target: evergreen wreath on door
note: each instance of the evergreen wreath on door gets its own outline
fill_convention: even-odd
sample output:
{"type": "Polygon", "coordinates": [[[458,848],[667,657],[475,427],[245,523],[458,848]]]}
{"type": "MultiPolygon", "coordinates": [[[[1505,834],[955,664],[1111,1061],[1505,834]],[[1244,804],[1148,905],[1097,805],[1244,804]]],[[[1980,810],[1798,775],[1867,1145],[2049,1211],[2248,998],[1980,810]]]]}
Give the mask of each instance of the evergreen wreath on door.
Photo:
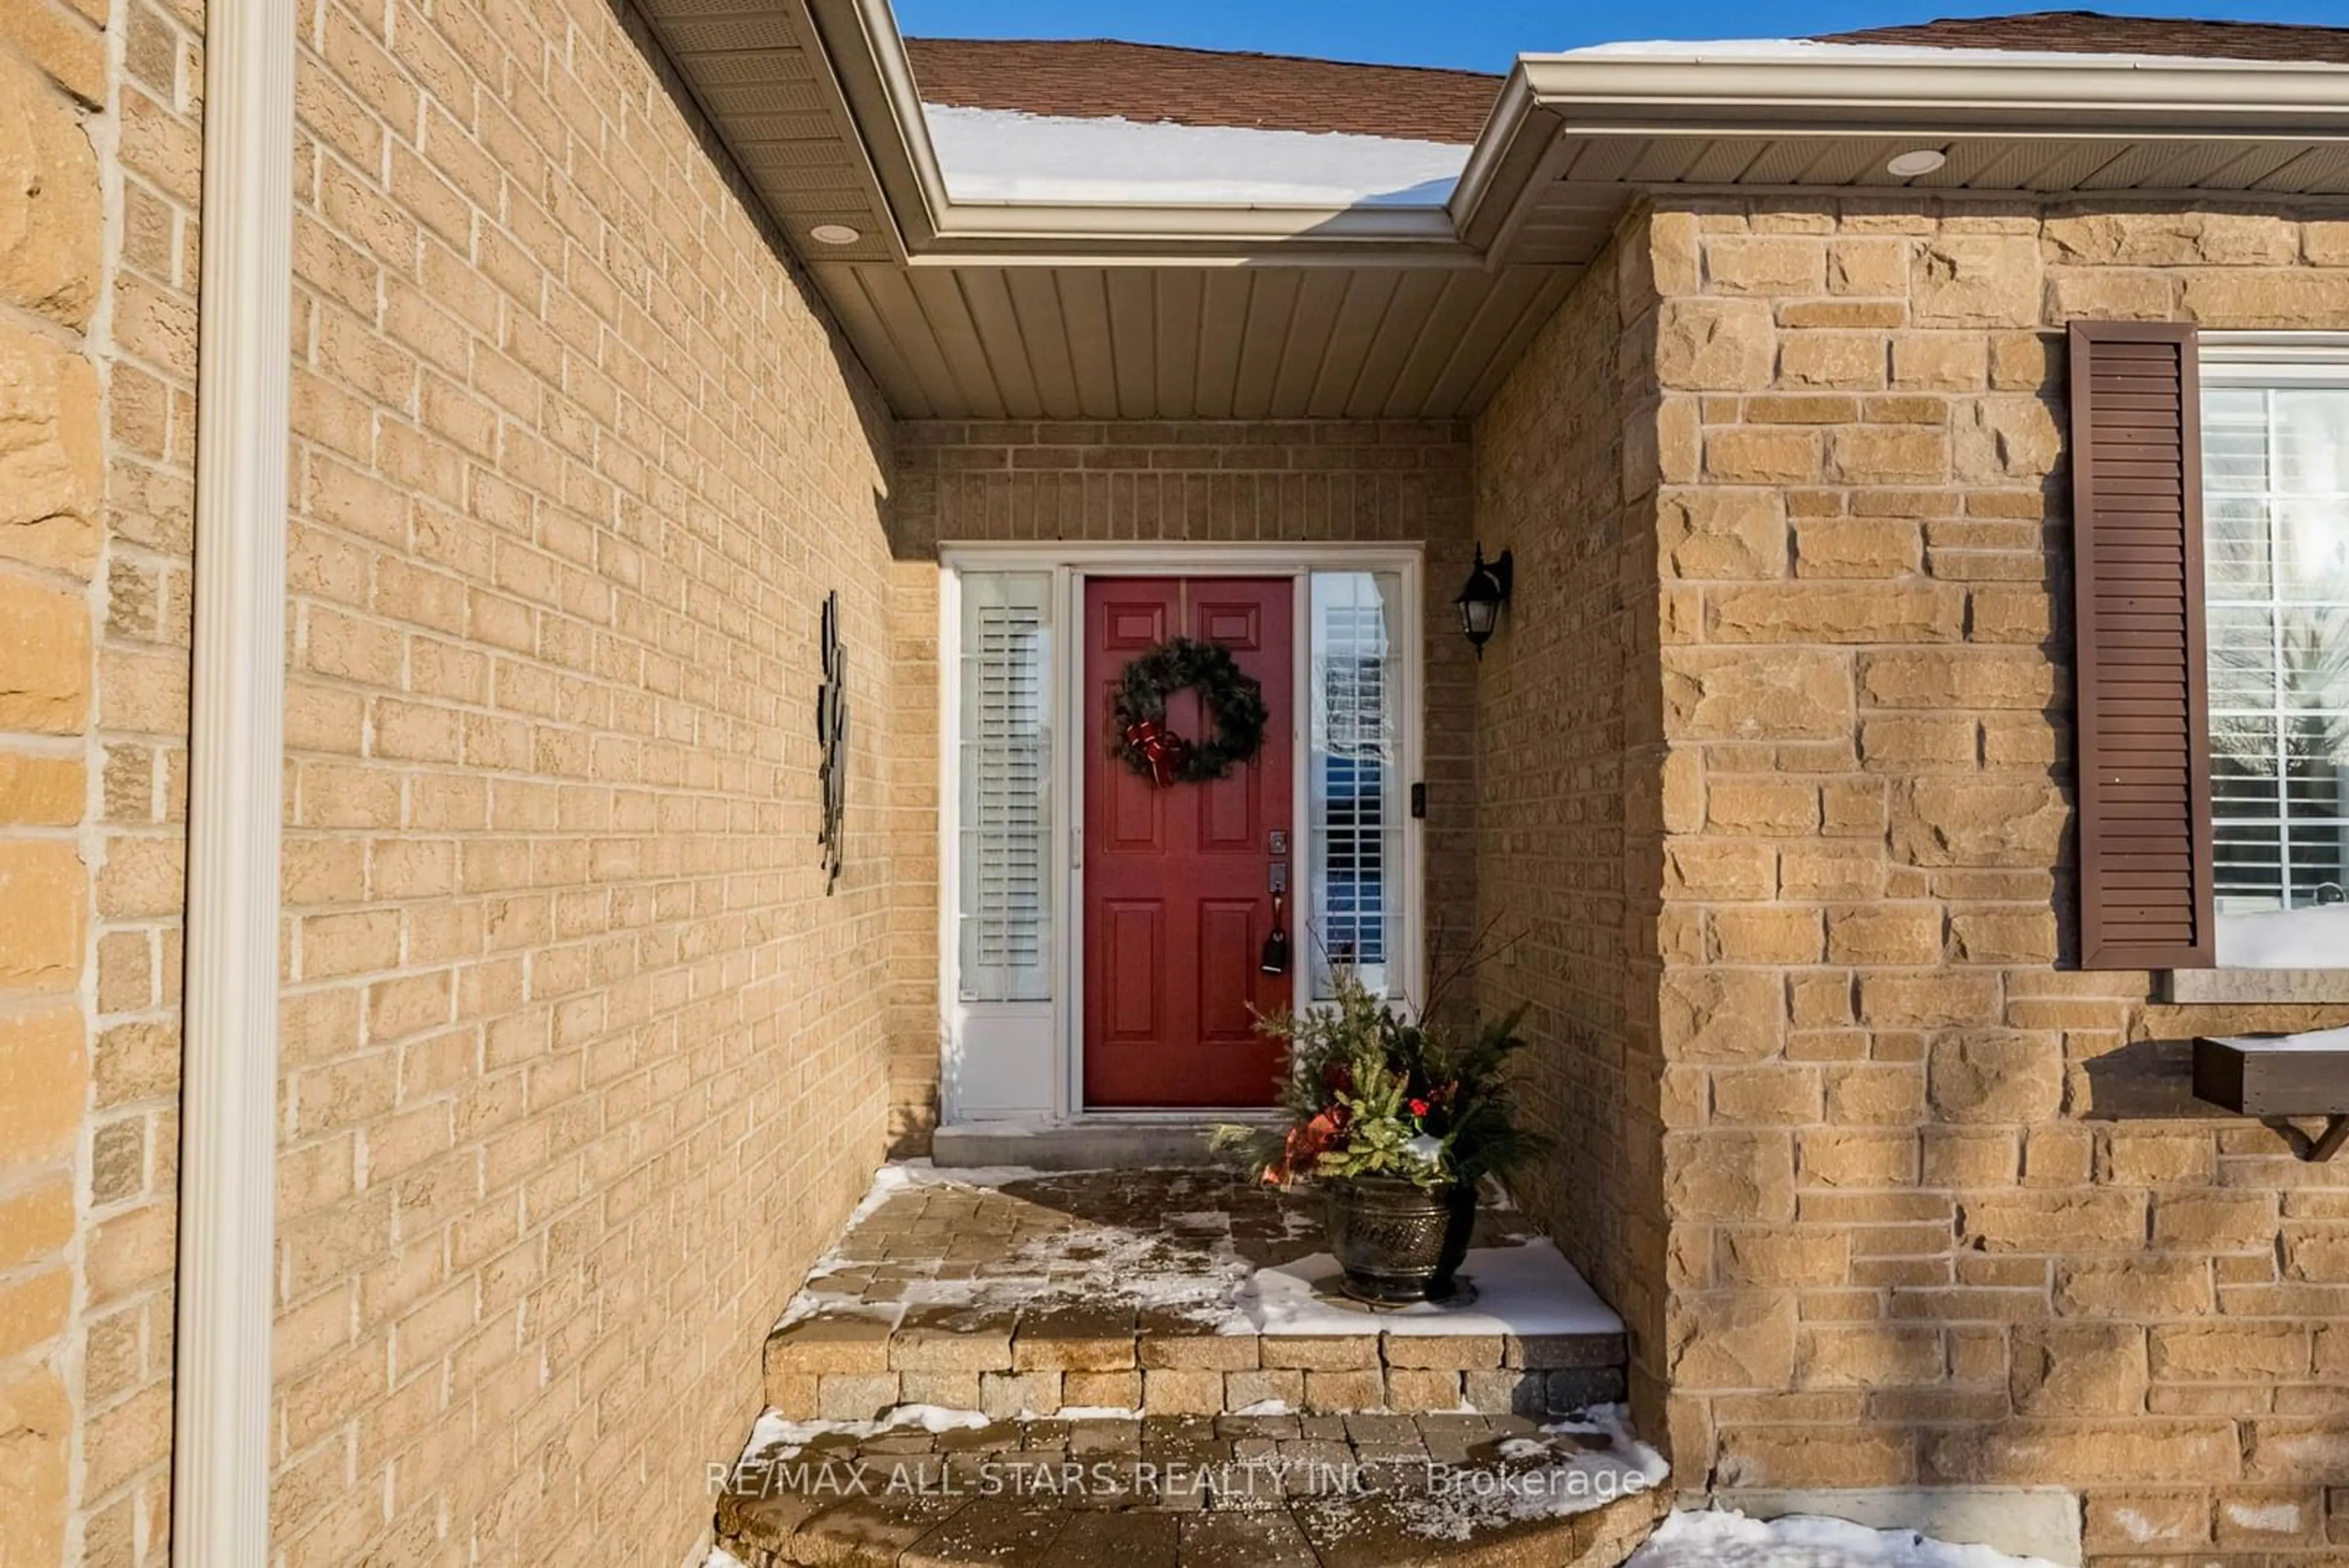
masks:
{"type": "Polygon", "coordinates": [[[1142,653],[1125,666],[1112,699],[1112,732],[1119,738],[1119,753],[1131,769],[1161,787],[1208,782],[1226,776],[1235,765],[1252,761],[1262,749],[1268,716],[1260,683],[1240,669],[1228,649],[1217,644],[1179,636],[1142,653]],[[1167,700],[1175,692],[1186,689],[1196,690],[1214,734],[1195,742],[1173,732],[1166,725],[1167,700]]]}

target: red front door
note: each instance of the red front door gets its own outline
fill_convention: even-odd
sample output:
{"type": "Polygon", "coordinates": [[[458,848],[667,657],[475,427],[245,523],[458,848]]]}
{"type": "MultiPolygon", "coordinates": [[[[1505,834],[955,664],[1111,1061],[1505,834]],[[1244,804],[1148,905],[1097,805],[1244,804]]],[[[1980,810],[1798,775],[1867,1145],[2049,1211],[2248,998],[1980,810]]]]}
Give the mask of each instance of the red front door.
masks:
{"type": "MultiPolygon", "coordinates": [[[[1083,1053],[1085,1101],[1090,1107],[1256,1106],[1274,1100],[1280,1049],[1256,1029],[1256,1013],[1286,1008],[1292,994],[1289,976],[1262,973],[1263,943],[1272,929],[1274,865],[1292,868],[1293,582],[1288,578],[1089,578],[1085,597],[1084,690],[1086,694],[1083,879],[1083,1053]],[[1218,781],[1160,788],[1128,767],[1111,732],[1110,701],[1128,661],[1177,634],[1222,644],[1261,686],[1271,716],[1259,755],[1218,781]]],[[[1195,694],[1183,691],[1169,702],[1169,726],[1180,736],[1201,738],[1205,723],[1195,694]]]]}

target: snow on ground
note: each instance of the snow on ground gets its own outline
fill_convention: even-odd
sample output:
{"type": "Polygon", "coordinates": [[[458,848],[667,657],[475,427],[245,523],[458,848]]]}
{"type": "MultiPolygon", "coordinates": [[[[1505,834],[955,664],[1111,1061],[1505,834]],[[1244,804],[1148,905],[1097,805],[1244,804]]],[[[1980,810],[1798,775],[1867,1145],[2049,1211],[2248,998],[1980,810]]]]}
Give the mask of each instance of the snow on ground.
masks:
{"type": "Polygon", "coordinates": [[[1678,1511],[1668,1516],[1625,1568],[2055,1568],[2046,1559],[2013,1557],[1985,1546],[1940,1542],[1907,1530],[1876,1530],[1839,1520],[1796,1515],[1764,1522],[1731,1510],[1678,1511]]]}
{"type": "MultiPolygon", "coordinates": [[[[854,1228],[895,1194],[916,1188],[993,1188],[1025,1179],[1081,1175],[1011,1167],[939,1169],[919,1159],[883,1165],[833,1248],[818,1259],[775,1326],[780,1329],[816,1314],[866,1316],[895,1324],[907,1306],[939,1306],[1004,1314],[1052,1301],[1168,1310],[1195,1321],[1202,1331],[1232,1335],[1330,1335],[1374,1332],[1428,1335],[1620,1334],[1624,1324],[1547,1239],[1469,1251],[1461,1271],[1477,1293],[1473,1303],[1458,1306],[1423,1303],[1371,1313],[1340,1296],[1336,1259],[1320,1251],[1276,1266],[1257,1268],[1217,1227],[1220,1212],[1171,1213],[1148,1231],[1111,1223],[1087,1223],[1025,1240],[976,1277],[905,1280],[895,1301],[870,1303],[853,1293],[825,1288],[827,1277],[873,1262],[852,1254],[854,1228]]],[[[1290,1233],[1315,1227],[1313,1217],[1291,1209],[1283,1218],[1290,1233]]]]}
{"type": "MultiPolygon", "coordinates": [[[[1534,1239],[1520,1245],[1470,1250],[1460,1270],[1476,1292],[1475,1302],[1462,1307],[1423,1303],[1378,1312],[1374,1324],[1387,1334],[1444,1335],[1619,1334],[1624,1324],[1547,1239],[1534,1239]]],[[[1333,1335],[1364,1332],[1364,1312],[1329,1298],[1337,1263],[1329,1253],[1317,1253],[1285,1265],[1256,1271],[1235,1299],[1240,1320],[1222,1332],[1285,1335],[1333,1335]]]]}
{"type": "Polygon", "coordinates": [[[997,1188],[1017,1181],[1044,1177],[1097,1174],[1086,1171],[1047,1171],[1038,1168],[1022,1166],[973,1167],[940,1169],[926,1157],[885,1162],[875,1170],[871,1189],[848,1219],[843,1228],[851,1227],[877,1210],[889,1197],[900,1191],[925,1186],[938,1187],[997,1188]]]}
{"type": "Polygon", "coordinates": [[[1497,1449],[1504,1466],[1466,1468],[1432,1478],[1429,1491],[1400,1497],[1395,1505],[1404,1529],[1425,1538],[1464,1541],[1482,1529],[1587,1511],[1655,1488],[1670,1471],[1661,1455],[1632,1435],[1623,1406],[1604,1406],[1585,1412],[1583,1419],[1544,1426],[1540,1437],[1506,1438],[1497,1449]]]}
{"type": "Polygon", "coordinates": [[[894,1406],[884,1418],[863,1420],[790,1420],[771,1407],[758,1417],[741,1456],[742,1461],[791,1459],[817,1438],[834,1435],[861,1438],[874,1437],[895,1429],[915,1428],[932,1433],[984,1428],[991,1421],[983,1412],[920,1404],[894,1406]]]}
{"type": "Polygon", "coordinates": [[[1226,1235],[1186,1240],[1183,1253],[1173,1253],[1163,1236],[1107,1225],[1083,1225],[1024,1242],[1006,1252],[999,1273],[969,1279],[909,1280],[903,1283],[900,1298],[908,1305],[957,1306],[1008,1313],[1049,1297],[1065,1302],[1164,1309],[1213,1318],[1230,1301],[1252,1270],[1226,1235]]]}
{"type": "Polygon", "coordinates": [[[949,194],[957,201],[1131,202],[1347,207],[1361,205],[1439,206],[1448,198],[1467,160],[1467,146],[1382,137],[1028,114],[1019,111],[925,104],[924,114],[949,194]]]}
{"type": "Polygon", "coordinates": [[[1225,1237],[1190,1239],[1178,1260],[1161,1235],[1109,1224],[1084,1224],[1022,1242],[983,1276],[905,1281],[895,1303],[866,1303],[856,1293],[825,1290],[828,1276],[872,1263],[845,1251],[860,1223],[898,1193],[916,1188],[992,1188],[1037,1178],[1062,1179],[1087,1174],[1019,1167],[973,1167],[942,1170],[923,1159],[886,1163],[876,1171],[871,1189],[844,1222],[839,1241],[817,1260],[774,1327],[783,1328],[819,1313],[871,1316],[894,1323],[905,1306],[936,1305],[1007,1314],[1050,1298],[1188,1312],[1211,1320],[1220,1315],[1251,1270],[1225,1237]]]}
{"type": "Polygon", "coordinates": [[[992,1188],[1037,1178],[1065,1179],[1085,1173],[1009,1167],[936,1168],[926,1159],[887,1163],[877,1170],[871,1189],[843,1226],[841,1241],[818,1259],[775,1326],[781,1328],[818,1314],[867,1315],[894,1322],[904,1306],[938,1305],[1006,1314],[1050,1298],[1186,1312],[1210,1322],[1222,1315],[1252,1269],[1226,1239],[1200,1233],[1185,1240],[1181,1254],[1171,1252],[1163,1235],[1107,1224],[1086,1224],[1028,1241],[1006,1253],[999,1267],[975,1278],[907,1280],[893,1303],[865,1303],[855,1294],[824,1289],[823,1280],[844,1270],[871,1264],[843,1250],[858,1225],[896,1193],[921,1187],[992,1188]]]}

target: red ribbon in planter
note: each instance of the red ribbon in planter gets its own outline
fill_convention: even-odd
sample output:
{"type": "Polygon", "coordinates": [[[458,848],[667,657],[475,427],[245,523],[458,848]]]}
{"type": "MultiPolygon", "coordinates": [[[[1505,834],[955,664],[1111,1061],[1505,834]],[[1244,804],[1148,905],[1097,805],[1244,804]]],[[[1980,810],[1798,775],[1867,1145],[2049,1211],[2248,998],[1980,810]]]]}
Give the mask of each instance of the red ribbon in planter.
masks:
{"type": "Polygon", "coordinates": [[[1123,737],[1126,744],[1150,765],[1154,784],[1160,788],[1172,787],[1187,745],[1181,738],[1164,730],[1154,721],[1143,718],[1126,728],[1123,737]]]}

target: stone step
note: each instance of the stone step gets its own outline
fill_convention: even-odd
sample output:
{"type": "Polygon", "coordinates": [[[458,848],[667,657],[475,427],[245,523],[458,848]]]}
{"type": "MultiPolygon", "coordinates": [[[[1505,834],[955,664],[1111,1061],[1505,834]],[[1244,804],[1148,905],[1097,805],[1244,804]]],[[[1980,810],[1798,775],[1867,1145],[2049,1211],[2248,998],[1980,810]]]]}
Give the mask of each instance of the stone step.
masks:
{"type": "Polygon", "coordinates": [[[1154,1119],[1144,1121],[1092,1120],[1081,1123],[1034,1124],[1012,1122],[980,1122],[942,1125],[932,1132],[931,1162],[938,1168],[1023,1167],[1042,1170],[1108,1170],[1213,1167],[1219,1159],[1209,1148],[1207,1135],[1213,1121],[1154,1119]]]}
{"type": "Polygon", "coordinates": [[[764,1419],[719,1492],[719,1542],[750,1568],[850,1564],[884,1568],[1615,1568],[1645,1537],[1665,1507],[1661,1460],[1616,1428],[1547,1429],[1522,1417],[1306,1416],[1006,1421],[930,1432],[908,1420],[841,1432],[764,1419]]]}
{"type": "Polygon", "coordinates": [[[1123,1410],[1154,1417],[1215,1416],[1272,1404],[1313,1414],[1474,1412],[1489,1415],[1563,1413],[1624,1398],[1624,1341],[1619,1334],[1449,1333],[1372,1328],[1348,1334],[1220,1333],[1181,1313],[1116,1306],[1049,1305],[1001,1316],[938,1306],[826,1308],[776,1330],[764,1346],[765,1393],[770,1406],[791,1419],[865,1420],[901,1405],[929,1405],[1003,1418],[1053,1416],[1067,1407],[1123,1410]]]}
{"type": "Polygon", "coordinates": [[[788,1419],[867,1420],[899,1406],[926,1405],[1006,1419],[1081,1409],[1195,1417],[1273,1407],[1315,1414],[1373,1411],[1545,1415],[1621,1399],[1625,1391],[1622,1325],[1550,1245],[1510,1210],[1480,1212],[1458,1303],[1375,1310],[1345,1299],[1321,1238],[1319,1202],[1213,1170],[1164,1169],[1069,1174],[890,1167],[765,1345],[768,1403],[788,1419]]]}

